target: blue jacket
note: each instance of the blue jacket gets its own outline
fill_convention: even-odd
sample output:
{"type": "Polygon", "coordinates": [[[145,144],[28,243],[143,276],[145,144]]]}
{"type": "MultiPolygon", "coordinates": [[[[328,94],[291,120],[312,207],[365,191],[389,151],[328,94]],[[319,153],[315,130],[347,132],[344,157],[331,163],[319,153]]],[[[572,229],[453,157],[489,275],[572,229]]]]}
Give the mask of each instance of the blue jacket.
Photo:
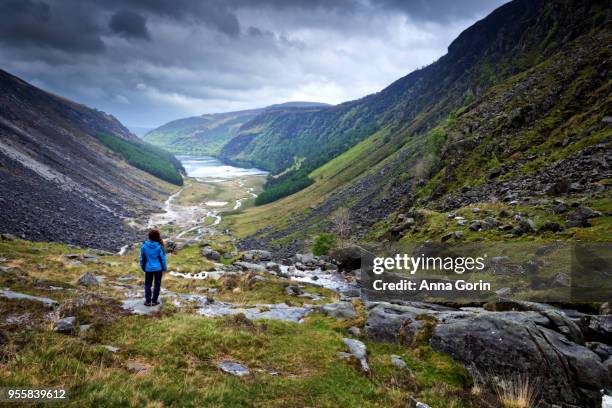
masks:
{"type": "Polygon", "coordinates": [[[140,263],[141,269],[145,272],[152,272],[167,271],[166,257],[163,249],[159,243],[150,241],[145,241],[141,247],[140,256],[140,263]]]}

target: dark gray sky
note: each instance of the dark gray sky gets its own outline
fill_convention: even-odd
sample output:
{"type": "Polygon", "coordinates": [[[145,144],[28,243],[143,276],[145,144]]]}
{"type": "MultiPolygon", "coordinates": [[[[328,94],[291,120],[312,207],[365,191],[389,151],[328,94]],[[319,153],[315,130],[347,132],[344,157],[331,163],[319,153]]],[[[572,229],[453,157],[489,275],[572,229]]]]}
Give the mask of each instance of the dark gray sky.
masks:
{"type": "Polygon", "coordinates": [[[154,127],[177,118],[199,114],[259,107],[287,101],[312,101],[336,103],[358,98],[380,90],[393,81],[417,68],[431,63],[445,53],[448,45],[461,31],[502,4],[504,0],[206,0],[0,0],[0,67],[42,88],[115,115],[126,125],[154,127]]]}

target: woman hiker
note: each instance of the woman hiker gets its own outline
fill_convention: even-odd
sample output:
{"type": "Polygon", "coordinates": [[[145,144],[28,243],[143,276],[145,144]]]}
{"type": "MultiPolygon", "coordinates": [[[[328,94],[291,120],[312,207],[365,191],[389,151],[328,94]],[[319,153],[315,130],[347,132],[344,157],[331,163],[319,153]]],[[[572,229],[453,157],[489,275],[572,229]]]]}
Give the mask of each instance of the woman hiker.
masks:
{"type": "Polygon", "coordinates": [[[160,291],[162,276],[163,272],[167,270],[166,258],[165,254],[163,241],[158,230],[154,229],[148,233],[148,240],[142,244],[140,254],[140,264],[141,268],[145,273],[145,306],[159,305],[158,298],[160,291]],[[154,280],[154,284],[153,295],[151,292],[151,286],[154,280]]]}

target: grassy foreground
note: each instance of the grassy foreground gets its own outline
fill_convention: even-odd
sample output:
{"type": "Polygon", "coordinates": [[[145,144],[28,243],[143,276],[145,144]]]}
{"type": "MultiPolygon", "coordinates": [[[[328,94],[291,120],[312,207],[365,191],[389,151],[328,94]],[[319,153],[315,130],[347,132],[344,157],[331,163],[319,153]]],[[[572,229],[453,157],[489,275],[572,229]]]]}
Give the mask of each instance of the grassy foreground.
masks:
{"type": "MultiPolygon", "coordinates": [[[[407,347],[397,345],[372,343],[361,337],[368,347],[372,376],[361,374],[355,361],[339,359],[338,352],[347,350],[342,340],[350,326],[362,327],[365,319],[363,306],[357,301],[358,318],[342,322],[313,312],[302,324],[267,320],[250,321],[240,316],[207,318],[193,313],[192,309],[166,302],[158,314],[151,316],[130,315],[120,307],[127,285],[120,277],[131,274],[136,278],[128,283],[140,286],[142,281],[134,252],[124,256],[100,256],[90,261],[82,257],[79,265],[68,255],[82,255],[90,251],[57,244],[13,240],[0,242],[0,257],[5,258],[1,265],[6,268],[0,274],[0,287],[34,295],[49,297],[61,303],[55,316],[36,302],[0,300],[0,387],[65,387],[71,396],[66,406],[118,406],[297,407],[357,406],[380,407],[404,407],[410,395],[435,407],[479,407],[471,393],[471,381],[465,369],[447,357],[432,351],[424,342],[407,347]],[[53,332],[53,319],[75,314],[79,325],[92,324],[85,333],[70,335],[53,332]],[[227,358],[251,368],[251,375],[235,378],[220,371],[215,364],[227,358]],[[104,278],[100,286],[88,289],[75,283],[86,270],[104,278]],[[390,354],[401,355],[409,366],[408,370],[397,368],[391,363],[390,354]],[[146,369],[137,373],[130,368],[135,362],[146,369]],[[105,344],[120,348],[114,353],[106,349],[105,344]]],[[[215,299],[247,305],[266,302],[296,305],[311,301],[286,295],[283,281],[266,274],[267,280],[251,284],[243,277],[231,290],[224,281],[188,280],[165,276],[164,287],[178,293],[202,293],[216,288],[215,299]]],[[[199,256],[199,246],[191,246],[168,258],[172,270],[191,271],[210,269],[212,265],[199,256]]],[[[326,296],[321,302],[333,301],[336,294],[324,289],[308,286],[304,290],[326,296]]]]}

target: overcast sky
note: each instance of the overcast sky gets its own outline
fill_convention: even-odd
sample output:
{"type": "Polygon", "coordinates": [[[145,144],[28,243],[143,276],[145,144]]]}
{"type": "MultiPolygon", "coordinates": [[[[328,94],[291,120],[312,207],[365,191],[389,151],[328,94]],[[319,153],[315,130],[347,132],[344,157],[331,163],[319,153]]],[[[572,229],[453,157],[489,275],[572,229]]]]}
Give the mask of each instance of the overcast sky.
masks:
{"type": "Polygon", "coordinates": [[[193,115],[258,107],[289,101],[315,101],[335,104],[376,92],[415,69],[431,63],[444,54],[449,44],[460,32],[505,2],[500,0],[207,0],[0,0],[0,67],[42,88],[110,113],[129,126],[155,127],[174,119],[193,115]]]}

